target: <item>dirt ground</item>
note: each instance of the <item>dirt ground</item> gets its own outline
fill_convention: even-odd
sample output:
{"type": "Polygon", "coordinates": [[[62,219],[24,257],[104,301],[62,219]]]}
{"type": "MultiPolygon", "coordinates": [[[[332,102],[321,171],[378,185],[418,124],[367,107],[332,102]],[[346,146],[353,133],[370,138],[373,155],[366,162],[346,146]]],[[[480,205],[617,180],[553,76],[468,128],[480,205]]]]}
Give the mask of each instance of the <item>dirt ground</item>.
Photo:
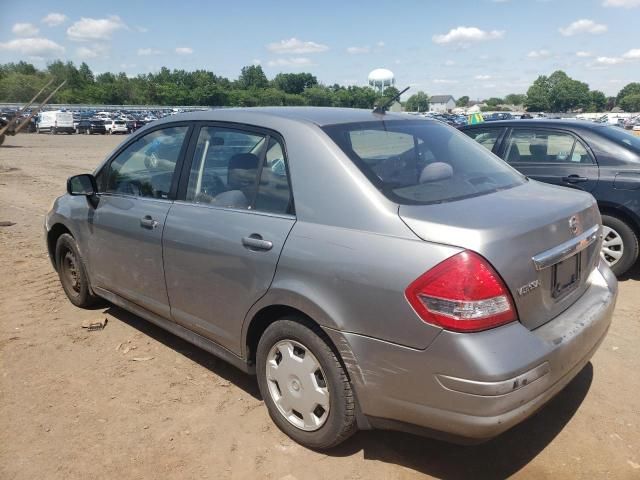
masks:
{"type": "Polygon", "coordinates": [[[594,359],[563,392],[532,418],[487,444],[473,447],[462,447],[400,433],[362,431],[342,446],[324,454],[309,451],[292,442],[272,424],[260,398],[255,381],[225,363],[133,315],[110,305],[91,311],[77,309],[66,299],[47,257],[43,236],[43,216],[54,198],[63,193],[67,176],[90,171],[123,139],[106,136],[24,134],[8,138],[0,151],[0,221],[16,222],[13,226],[0,227],[0,479],[173,478],[363,479],[454,478],[640,478],[640,273],[638,269],[620,283],[620,297],[610,333],[594,359]],[[103,331],[88,332],[81,324],[108,318],[108,324],[103,331]]]}

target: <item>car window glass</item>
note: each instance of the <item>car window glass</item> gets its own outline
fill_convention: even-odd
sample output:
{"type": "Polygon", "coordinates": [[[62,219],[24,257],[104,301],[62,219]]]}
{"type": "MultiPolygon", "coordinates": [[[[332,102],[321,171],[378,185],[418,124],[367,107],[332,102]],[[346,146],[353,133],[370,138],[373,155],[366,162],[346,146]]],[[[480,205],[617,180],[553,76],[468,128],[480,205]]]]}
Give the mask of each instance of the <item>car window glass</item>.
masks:
{"type": "Polygon", "coordinates": [[[262,152],[265,136],[255,133],[216,127],[203,127],[200,131],[194,154],[190,172],[186,195],[186,200],[191,202],[209,204],[233,208],[248,209],[252,202],[256,192],[259,157],[262,152]]]}
{"type": "Polygon", "coordinates": [[[262,167],[259,185],[254,209],[274,213],[292,213],[291,208],[291,191],[288,179],[284,153],[281,143],[272,137],[265,155],[264,163],[262,167]]]}
{"type": "Polygon", "coordinates": [[[188,127],[184,126],[156,130],[141,137],[131,144],[111,162],[106,172],[107,180],[106,192],[119,193],[143,197],[166,199],[168,196],[175,168],[188,127]]]}
{"type": "Polygon", "coordinates": [[[327,125],[322,128],[377,188],[392,201],[402,204],[425,204],[462,199],[516,186],[525,181],[521,175],[468,137],[440,122],[420,120],[397,120],[388,122],[380,121],[327,125]]]}
{"type": "Polygon", "coordinates": [[[491,129],[472,129],[464,131],[464,133],[486,148],[490,151],[492,151],[498,138],[501,131],[500,129],[493,128],[491,129]]]}
{"type": "Polygon", "coordinates": [[[590,156],[587,151],[585,146],[580,142],[576,140],[571,158],[571,163],[589,164],[593,163],[590,156]]]}
{"type": "Polygon", "coordinates": [[[505,158],[509,163],[529,162],[532,163],[560,163],[571,162],[570,156],[572,151],[575,140],[573,136],[567,133],[532,129],[518,129],[513,131],[509,139],[506,151],[505,158]]]}

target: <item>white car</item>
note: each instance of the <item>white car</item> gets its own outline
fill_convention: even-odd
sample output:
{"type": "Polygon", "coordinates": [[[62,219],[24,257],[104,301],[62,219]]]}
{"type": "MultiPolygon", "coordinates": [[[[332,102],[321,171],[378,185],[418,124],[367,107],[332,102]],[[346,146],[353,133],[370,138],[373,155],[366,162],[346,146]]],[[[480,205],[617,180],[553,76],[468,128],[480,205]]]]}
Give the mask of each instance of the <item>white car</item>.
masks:
{"type": "Polygon", "coordinates": [[[112,134],[120,133],[127,134],[128,130],[126,122],[123,120],[105,120],[105,126],[107,133],[112,134]]]}

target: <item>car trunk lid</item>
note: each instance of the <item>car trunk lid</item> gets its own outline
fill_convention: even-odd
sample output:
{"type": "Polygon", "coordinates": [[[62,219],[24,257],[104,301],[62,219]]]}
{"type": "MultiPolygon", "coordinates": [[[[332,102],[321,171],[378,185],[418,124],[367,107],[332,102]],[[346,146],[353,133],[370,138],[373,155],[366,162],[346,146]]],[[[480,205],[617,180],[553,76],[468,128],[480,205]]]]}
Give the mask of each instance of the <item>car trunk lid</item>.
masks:
{"type": "Polygon", "coordinates": [[[524,185],[464,200],[428,205],[400,205],[399,216],[417,236],[426,241],[457,246],[477,252],[489,261],[501,276],[513,296],[520,322],[529,329],[534,329],[554,318],[577,300],[587,288],[586,278],[598,262],[600,246],[600,217],[595,200],[591,195],[561,187],[552,186],[529,180],[524,185]]]}

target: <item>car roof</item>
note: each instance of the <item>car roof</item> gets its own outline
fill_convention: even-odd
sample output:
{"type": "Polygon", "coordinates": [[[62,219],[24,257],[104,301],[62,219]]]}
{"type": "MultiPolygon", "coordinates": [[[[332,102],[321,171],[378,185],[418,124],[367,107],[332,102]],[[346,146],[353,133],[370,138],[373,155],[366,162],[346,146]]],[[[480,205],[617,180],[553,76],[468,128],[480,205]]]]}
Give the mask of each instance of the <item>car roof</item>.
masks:
{"type": "Polygon", "coordinates": [[[344,123],[363,122],[372,121],[421,120],[404,114],[387,113],[383,114],[375,113],[371,110],[367,109],[339,108],[335,107],[251,107],[249,108],[224,108],[177,114],[166,117],[154,123],[160,123],[189,120],[194,121],[226,121],[242,123],[261,124],[268,122],[269,118],[274,119],[284,119],[297,122],[312,123],[319,126],[344,123]]]}
{"type": "Polygon", "coordinates": [[[601,124],[583,120],[555,119],[514,119],[512,120],[502,120],[463,126],[463,130],[475,128],[496,127],[511,127],[515,126],[522,127],[550,127],[570,129],[594,130],[606,127],[608,124],[601,124]]]}

